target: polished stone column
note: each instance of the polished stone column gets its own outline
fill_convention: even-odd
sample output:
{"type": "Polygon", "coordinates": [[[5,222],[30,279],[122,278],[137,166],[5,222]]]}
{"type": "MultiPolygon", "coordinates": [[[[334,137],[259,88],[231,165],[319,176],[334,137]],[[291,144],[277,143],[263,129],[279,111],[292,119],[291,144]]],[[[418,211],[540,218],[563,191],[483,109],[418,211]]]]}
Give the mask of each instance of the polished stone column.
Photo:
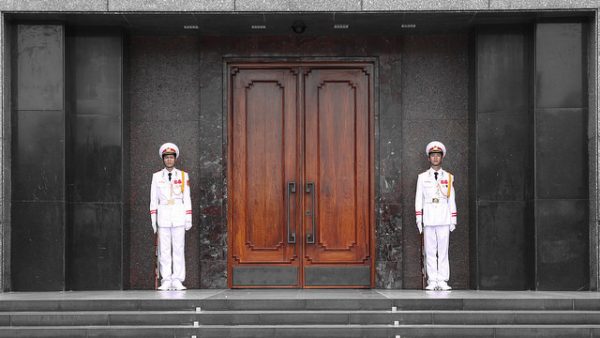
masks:
{"type": "Polygon", "coordinates": [[[69,31],[67,35],[67,124],[68,128],[66,166],[67,196],[66,268],[67,290],[98,290],[121,289],[124,283],[123,276],[129,270],[124,257],[129,250],[129,243],[123,240],[127,232],[124,226],[124,187],[124,171],[128,160],[123,150],[124,131],[123,120],[123,102],[124,98],[123,83],[123,39],[121,31],[106,29],[100,30],[81,29],[69,31]]]}
{"type": "Polygon", "coordinates": [[[65,258],[65,151],[64,54],[65,50],[64,27],[60,25],[17,25],[13,34],[14,42],[13,82],[12,137],[12,204],[11,245],[12,290],[62,290],[65,286],[64,262],[65,258]]]}
{"type": "Polygon", "coordinates": [[[478,28],[474,34],[473,63],[473,88],[471,92],[472,109],[471,114],[471,150],[474,155],[471,161],[471,178],[470,211],[477,224],[471,228],[471,287],[477,289],[496,289],[519,290],[532,288],[533,264],[533,228],[532,205],[533,183],[532,125],[533,117],[529,102],[531,94],[530,75],[532,71],[531,52],[531,28],[527,26],[494,26],[478,28]]]}
{"type": "Polygon", "coordinates": [[[589,290],[589,210],[588,151],[588,100],[586,75],[587,71],[587,24],[579,22],[568,23],[540,23],[535,25],[535,120],[534,124],[535,182],[535,269],[536,273],[535,288],[542,290],[589,290]]]}

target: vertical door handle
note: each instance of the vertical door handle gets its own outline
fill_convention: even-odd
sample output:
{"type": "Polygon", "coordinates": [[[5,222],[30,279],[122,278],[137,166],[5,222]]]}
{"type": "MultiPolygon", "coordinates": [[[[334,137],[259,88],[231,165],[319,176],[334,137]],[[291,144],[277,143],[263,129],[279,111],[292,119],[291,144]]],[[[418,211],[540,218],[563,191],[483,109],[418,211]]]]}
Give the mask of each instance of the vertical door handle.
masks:
{"type": "Polygon", "coordinates": [[[292,181],[293,182],[288,182],[287,189],[287,242],[291,244],[296,243],[296,235],[295,231],[291,232],[290,226],[291,218],[291,210],[290,212],[291,207],[290,206],[292,202],[291,201],[291,195],[292,193],[296,193],[296,183],[292,181]]]}
{"type": "Polygon", "coordinates": [[[306,234],[306,244],[315,244],[315,233],[316,229],[315,214],[315,182],[307,182],[306,185],[305,192],[311,195],[311,209],[307,209],[306,215],[311,217],[312,232],[306,234]]]}

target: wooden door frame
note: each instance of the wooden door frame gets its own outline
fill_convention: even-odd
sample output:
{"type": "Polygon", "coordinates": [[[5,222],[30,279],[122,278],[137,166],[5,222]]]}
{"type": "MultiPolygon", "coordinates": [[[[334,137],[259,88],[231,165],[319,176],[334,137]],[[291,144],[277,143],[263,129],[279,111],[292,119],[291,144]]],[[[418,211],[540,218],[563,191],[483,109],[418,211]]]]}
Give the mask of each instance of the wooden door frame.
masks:
{"type": "MultiPolygon", "coordinates": [[[[234,56],[236,57],[224,57],[223,62],[223,111],[228,115],[223,119],[224,137],[223,156],[226,160],[226,180],[225,188],[226,196],[229,196],[229,178],[233,176],[231,158],[232,150],[232,110],[231,99],[232,88],[230,78],[232,64],[242,64],[259,68],[272,69],[277,65],[290,67],[315,66],[322,65],[334,68],[355,65],[359,63],[370,64],[372,68],[369,101],[370,112],[369,117],[370,124],[369,129],[370,136],[369,140],[370,162],[369,189],[371,196],[369,203],[369,240],[371,260],[370,269],[370,288],[374,288],[376,284],[376,223],[377,219],[375,212],[376,186],[376,167],[376,162],[379,158],[375,144],[377,143],[376,136],[379,130],[377,115],[379,117],[378,106],[379,93],[378,80],[378,57],[265,57],[259,58],[234,56]]],[[[224,199],[224,205],[227,216],[227,244],[228,248],[227,259],[227,282],[228,288],[233,288],[233,273],[232,250],[233,245],[232,230],[232,210],[229,206],[228,198],[224,199]]],[[[304,157],[304,145],[301,145],[299,157],[304,157]]],[[[300,269],[300,281],[303,285],[303,269],[300,269]]]]}

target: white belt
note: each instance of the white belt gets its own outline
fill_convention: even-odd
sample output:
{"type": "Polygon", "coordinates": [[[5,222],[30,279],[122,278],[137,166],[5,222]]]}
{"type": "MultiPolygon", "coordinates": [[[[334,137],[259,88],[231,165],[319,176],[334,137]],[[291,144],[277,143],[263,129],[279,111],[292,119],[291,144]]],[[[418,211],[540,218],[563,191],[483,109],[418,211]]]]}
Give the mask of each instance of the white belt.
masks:
{"type": "Polygon", "coordinates": [[[441,198],[434,198],[423,201],[426,204],[434,204],[447,203],[447,199],[441,198]]]}
{"type": "MultiPolygon", "coordinates": [[[[168,200],[162,201],[163,200],[159,201],[159,205],[169,205],[168,200]]],[[[179,203],[183,204],[183,199],[173,199],[174,202],[179,204],[179,203]]]]}

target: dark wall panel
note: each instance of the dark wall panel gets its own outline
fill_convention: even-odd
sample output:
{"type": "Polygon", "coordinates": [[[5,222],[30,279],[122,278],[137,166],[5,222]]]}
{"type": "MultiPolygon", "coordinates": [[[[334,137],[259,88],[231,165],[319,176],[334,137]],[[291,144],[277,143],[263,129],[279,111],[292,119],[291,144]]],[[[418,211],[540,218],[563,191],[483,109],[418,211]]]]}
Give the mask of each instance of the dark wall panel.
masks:
{"type": "Polygon", "coordinates": [[[535,89],[535,140],[536,158],[535,171],[536,183],[535,218],[536,270],[536,288],[543,290],[576,290],[589,289],[589,261],[588,188],[587,125],[588,121],[587,108],[587,91],[584,80],[587,69],[585,58],[587,51],[585,31],[587,26],[582,23],[541,23],[536,25],[535,46],[535,89]]]}
{"type": "Polygon", "coordinates": [[[84,114],[75,114],[70,116],[70,148],[68,185],[69,201],[74,202],[121,202],[122,188],[122,164],[121,131],[122,122],[120,116],[100,116],[84,114]]]}
{"type": "Polygon", "coordinates": [[[472,229],[472,246],[475,257],[471,260],[473,275],[474,289],[504,289],[515,290],[532,288],[532,281],[533,255],[530,248],[533,241],[531,236],[532,220],[531,200],[533,188],[531,175],[533,171],[531,126],[532,114],[529,108],[530,87],[529,76],[531,68],[529,34],[527,27],[511,27],[499,26],[477,30],[474,39],[474,74],[475,80],[473,98],[474,137],[471,141],[476,150],[471,166],[475,184],[471,205],[476,219],[476,228],[472,229]]]}
{"type": "Polygon", "coordinates": [[[588,197],[587,152],[587,109],[573,108],[575,109],[536,109],[536,132],[536,184],[537,198],[542,199],[584,199],[588,197]]]}
{"type": "Polygon", "coordinates": [[[528,91],[530,64],[528,59],[529,55],[527,50],[528,38],[526,27],[516,31],[514,28],[502,27],[492,31],[480,31],[477,36],[477,61],[476,65],[478,89],[476,94],[477,98],[477,113],[508,113],[519,114],[524,116],[528,115],[529,89],[528,91]]]}
{"type": "Polygon", "coordinates": [[[540,290],[589,290],[589,266],[588,241],[589,237],[588,214],[588,200],[566,200],[536,200],[537,269],[536,288],[540,290]]]}
{"type": "Polygon", "coordinates": [[[14,107],[12,118],[12,211],[11,256],[12,290],[64,290],[65,239],[65,182],[64,178],[65,148],[64,71],[64,30],[62,26],[54,25],[18,25],[14,31],[13,78],[12,87],[14,107]]]}
{"type": "Polygon", "coordinates": [[[584,87],[584,58],[587,54],[584,50],[584,32],[582,23],[546,23],[537,25],[536,32],[536,109],[543,108],[581,108],[587,106],[587,92],[584,87]]]}
{"type": "Polygon", "coordinates": [[[68,273],[68,281],[67,288],[74,290],[98,290],[121,289],[121,236],[122,208],[120,204],[96,203],[70,203],[69,208],[69,223],[72,227],[69,240],[68,273]]]}
{"type": "Polygon", "coordinates": [[[122,116],[123,40],[120,32],[77,30],[68,33],[67,45],[68,113],[69,131],[67,165],[68,200],[67,275],[67,288],[75,290],[106,289],[122,289],[123,263],[123,188],[122,116]]]}
{"type": "Polygon", "coordinates": [[[50,202],[22,202],[12,201],[12,219],[13,225],[11,234],[13,251],[11,256],[12,276],[12,291],[55,291],[64,289],[64,227],[65,203],[60,201],[50,202]]]}
{"type": "Polygon", "coordinates": [[[13,199],[17,201],[46,201],[50,200],[55,201],[64,200],[65,194],[64,165],[65,119],[64,111],[17,111],[14,117],[13,148],[13,199]]]}
{"type": "Polygon", "coordinates": [[[531,266],[526,258],[532,256],[527,230],[524,225],[532,223],[529,212],[530,208],[528,202],[518,201],[479,201],[478,206],[478,218],[479,230],[478,251],[479,264],[478,268],[479,274],[479,289],[508,290],[521,290],[530,288],[529,277],[531,266]]]}
{"type": "Polygon", "coordinates": [[[524,201],[531,197],[531,182],[530,175],[532,171],[531,151],[530,147],[531,139],[530,132],[531,128],[530,118],[524,113],[519,115],[509,114],[479,114],[477,121],[477,177],[478,181],[477,190],[477,199],[488,201],[524,201]]]}
{"type": "Polygon", "coordinates": [[[64,109],[64,27],[57,25],[17,25],[16,36],[16,79],[15,83],[18,89],[16,93],[16,110],[51,110],[60,111],[64,109]]]}

